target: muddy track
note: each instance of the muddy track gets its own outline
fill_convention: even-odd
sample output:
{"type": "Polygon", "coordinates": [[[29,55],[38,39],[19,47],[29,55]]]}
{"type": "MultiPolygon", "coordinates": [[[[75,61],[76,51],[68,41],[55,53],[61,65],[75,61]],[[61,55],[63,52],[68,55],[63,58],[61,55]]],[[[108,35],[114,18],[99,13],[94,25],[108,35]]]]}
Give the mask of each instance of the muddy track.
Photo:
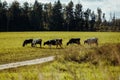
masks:
{"type": "Polygon", "coordinates": [[[38,59],[30,60],[18,62],[5,64],[0,65],[0,70],[12,68],[20,67],[21,66],[32,65],[39,64],[47,62],[52,61],[55,59],[55,56],[48,56],[50,57],[46,57],[38,59]]]}

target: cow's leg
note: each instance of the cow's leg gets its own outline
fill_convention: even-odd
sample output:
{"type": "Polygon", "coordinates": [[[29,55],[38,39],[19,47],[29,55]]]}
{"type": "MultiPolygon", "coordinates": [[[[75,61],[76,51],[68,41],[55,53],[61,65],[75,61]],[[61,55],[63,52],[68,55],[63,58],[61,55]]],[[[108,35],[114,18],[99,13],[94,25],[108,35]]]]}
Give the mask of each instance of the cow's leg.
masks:
{"type": "Polygon", "coordinates": [[[56,44],[56,48],[58,48],[58,44],[56,44]]]}
{"type": "Polygon", "coordinates": [[[86,44],[91,45],[89,43],[86,44]]]}
{"type": "Polygon", "coordinates": [[[88,43],[89,46],[91,46],[91,43],[88,43]]]}
{"type": "Polygon", "coordinates": [[[98,46],[98,42],[96,42],[96,46],[98,46]]]}
{"type": "Polygon", "coordinates": [[[59,46],[62,48],[62,47],[61,43],[59,46]]]}
{"type": "Polygon", "coordinates": [[[51,48],[51,44],[49,44],[50,50],[51,48]]]}
{"type": "Polygon", "coordinates": [[[34,42],[33,47],[36,47],[36,43],[35,44],[34,42]]]}
{"type": "Polygon", "coordinates": [[[61,44],[59,44],[58,43],[57,48],[58,46],[61,47],[61,44]]]}
{"type": "Polygon", "coordinates": [[[80,45],[80,42],[78,40],[77,44],[80,45]]]}
{"type": "Polygon", "coordinates": [[[41,47],[41,42],[40,44],[40,49],[41,47]]]}
{"type": "Polygon", "coordinates": [[[31,43],[31,47],[34,47],[34,45],[35,44],[31,43]]]}
{"type": "Polygon", "coordinates": [[[37,47],[36,43],[35,42],[34,47],[37,47]]]}
{"type": "Polygon", "coordinates": [[[90,45],[91,47],[93,43],[90,43],[90,45]]]}
{"type": "Polygon", "coordinates": [[[27,46],[25,45],[27,44],[23,43],[23,47],[27,46]]]}
{"type": "Polygon", "coordinates": [[[35,42],[33,45],[33,47],[36,47],[37,46],[35,42]]]}

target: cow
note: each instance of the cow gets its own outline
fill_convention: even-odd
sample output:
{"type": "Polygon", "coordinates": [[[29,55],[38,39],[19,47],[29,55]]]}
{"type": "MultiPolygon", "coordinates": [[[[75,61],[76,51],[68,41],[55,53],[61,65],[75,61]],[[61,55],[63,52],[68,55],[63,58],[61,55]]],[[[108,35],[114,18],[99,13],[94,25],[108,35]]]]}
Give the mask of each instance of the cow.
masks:
{"type": "Polygon", "coordinates": [[[76,44],[80,45],[80,38],[71,38],[67,43],[67,45],[75,43],[73,44],[76,44]]]}
{"type": "Polygon", "coordinates": [[[56,47],[57,49],[59,45],[62,49],[62,39],[52,39],[54,40],[49,40],[45,42],[44,41],[44,46],[47,45],[51,46],[50,47],[50,49],[52,45],[56,45],[56,47]]]}
{"type": "Polygon", "coordinates": [[[32,42],[31,46],[34,47],[37,45],[35,44],[39,44],[41,48],[42,43],[42,39],[34,39],[32,42]]]}
{"type": "Polygon", "coordinates": [[[96,44],[98,47],[98,38],[94,37],[92,38],[91,38],[84,40],[84,44],[89,44],[87,45],[96,44]]]}
{"type": "Polygon", "coordinates": [[[22,46],[25,47],[25,45],[30,44],[32,43],[33,39],[28,39],[24,40],[24,41],[22,46]]]}

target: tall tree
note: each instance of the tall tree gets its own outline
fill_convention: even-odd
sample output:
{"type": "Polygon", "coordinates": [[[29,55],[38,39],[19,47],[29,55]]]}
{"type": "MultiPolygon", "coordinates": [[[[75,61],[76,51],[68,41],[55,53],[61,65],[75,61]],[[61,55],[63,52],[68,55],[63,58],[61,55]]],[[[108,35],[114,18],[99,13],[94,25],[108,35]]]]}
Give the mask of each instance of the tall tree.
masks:
{"type": "Polygon", "coordinates": [[[32,19],[34,29],[37,30],[43,30],[43,5],[36,0],[35,1],[35,2],[33,6],[33,10],[32,17],[33,21],[32,19]]]}
{"type": "Polygon", "coordinates": [[[52,30],[62,30],[63,28],[63,16],[62,9],[62,5],[60,1],[61,0],[59,0],[56,2],[55,3],[52,10],[51,23],[51,27],[50,25],[51,29],[52,30]]]}
{"type": "Polygon", "coordinates": [[[96,17],[94,11],[93,11],[90,16],[91,17],[90,24],[90,31],[95,31],[95,21],[96,17]]]}
{"type": "Polygon", "coordinates": [[[76,30],[83,30],[83,15],[82,6],[79,2],[77,5],[76,3],[75,10],[75,20],[76,30]]]}
{"type": "Polygon", "coordinates": [[[23,26],[24,30],[31,30],[30,26],[29,15],[28,17],[29,11],[29,6],[28,2],[24,2],[23,4],[23,8],[21,8],[21,17],[20,15],[21,23],[22,23],[21,26],[22,28],[23,26]]]}
{"type": "Polygon", "coordinates": [[[102,14],[102,12],[101,8],[97,8],[98,17],[97,22],[96,24],[98,24],[95,26],[99,28],[101,24],[102,20],[101,18],[102,14]]]}
{"type": "Polygon", "coordinates": [[[89,19],[91,11],[89,8],[84,12],[85,20],[85,25],[84,29],[85,31],[89,31],[89,19]]]}
{"type": "Polygon", "coordinates": [[[49,4],[44,4],[43,19],[43,23],[45,31],[46,30],[50,30],[50,25],[52,24],[50,24],[52,13],[52,8],[53,8],[51,3],[47,3],[49,4]]]}
{"type": "Polygon", "coordinates": [[[3,28],[2,25],[2,4],[1,0],[0,1],[0,31],[4,31],[1,29],[3,28]]]}
{"type": "Polygon", "coordinates": [[[68,6],[66,6],[66,18],[67,26],[67,30],[70,30],[71,31],[75,29],[74,26],[74,13],[73,9],[74,5],[72,1],[71,0],[68,4],[68,6]]]}
{"type": "Polygon", "coordinates": [[[13,31],[21,30],[20,29],[20,24],[21,26],[20,17],[21,13],[20,4],[18,1],[14,1],[11,6],[10,9],[12,16],[12,18],[10,22],[10,27],[12,28],[9,28],[13,31]]]}
{"type": "Polygon", "coordinates": [[[102,20],[102,26],[106,26],[107,25],[107,21],[105,15],[105,13],[103,13],[102,20]]]}
{"type": "Polygon", "coordinates": [[[2,3],[0,0],[0,30],[2,31],[6,31],[7,29],[7,15],[6,17],[7,11],[7,2],[5,1],[2,3]]]}

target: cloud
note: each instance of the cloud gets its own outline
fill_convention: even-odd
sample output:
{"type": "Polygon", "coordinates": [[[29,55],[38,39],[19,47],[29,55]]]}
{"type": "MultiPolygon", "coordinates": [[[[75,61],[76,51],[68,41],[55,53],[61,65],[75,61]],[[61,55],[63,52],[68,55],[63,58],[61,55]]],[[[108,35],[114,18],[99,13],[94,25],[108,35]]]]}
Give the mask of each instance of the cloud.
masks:
{"type": "Polygon", "coordinates": [[[81,4],[82,4],[84,9],[90,8],[93,12],[94,10],[96,14],[97,13],[97,9],[98,7],[102,9],[102,12],[106,14],[107,21],[108,19],[109,21],[110,13],[114,14],[115,13],[117,18],[120,18],[120,8],[119,10],[120,4],[120,0],[81,0],[81,4]]]}
{"type": "Polygon", "coordinates": [[[104,0],[83,0],[81,1],[90,2],[102,2],[104,0]]]}

